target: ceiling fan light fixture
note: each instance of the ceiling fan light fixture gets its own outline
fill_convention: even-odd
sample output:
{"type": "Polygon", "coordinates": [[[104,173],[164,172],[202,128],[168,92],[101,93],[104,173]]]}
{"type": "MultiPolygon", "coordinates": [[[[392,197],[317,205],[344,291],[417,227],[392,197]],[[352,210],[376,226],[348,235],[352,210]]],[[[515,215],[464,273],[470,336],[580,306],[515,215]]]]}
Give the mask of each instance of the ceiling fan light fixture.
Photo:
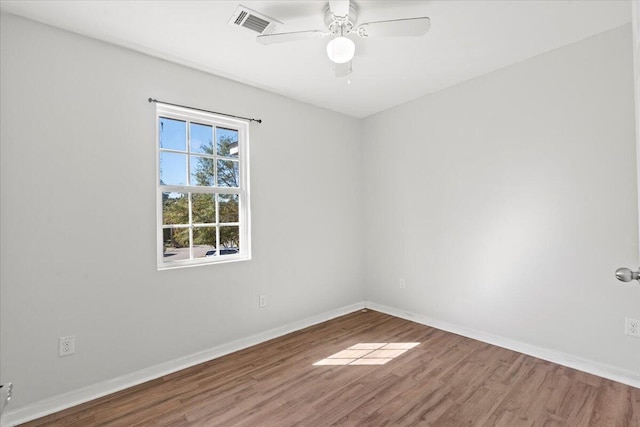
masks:
{"type": "Polygon", "coordinates": [[[335,63],[340,64],[348,62],[352,60],[354,56],[355,52],[355,46],[354,42],[350,39],[343,36],[339,36],[334,38],[328,43],[327,48],[327,53],[330,60],[335,63]]]}

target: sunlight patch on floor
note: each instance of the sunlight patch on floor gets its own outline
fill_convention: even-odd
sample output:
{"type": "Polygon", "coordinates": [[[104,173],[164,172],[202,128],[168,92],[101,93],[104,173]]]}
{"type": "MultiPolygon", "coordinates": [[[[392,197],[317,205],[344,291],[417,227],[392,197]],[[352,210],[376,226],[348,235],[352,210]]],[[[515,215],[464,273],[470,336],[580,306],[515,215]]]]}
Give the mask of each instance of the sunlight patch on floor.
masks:
{"type": "Polygon", "coordinates": [[[404,343],[359,343],[352,346],[347,349],[343,350],[313,364],[314,366],[333,365],[383,365],[420,344],[415,342],[406,342],[404,343]]]}

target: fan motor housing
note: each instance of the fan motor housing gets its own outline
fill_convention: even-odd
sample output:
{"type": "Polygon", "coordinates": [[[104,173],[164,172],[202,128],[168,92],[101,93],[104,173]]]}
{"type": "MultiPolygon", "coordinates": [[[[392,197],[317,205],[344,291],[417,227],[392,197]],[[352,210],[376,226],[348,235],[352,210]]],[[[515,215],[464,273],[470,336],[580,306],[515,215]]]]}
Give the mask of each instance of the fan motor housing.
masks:
{"type": "Polygon", "coordinates": [[[357,6],[354,1],[349,1],[349,12],[348,17],[345,21],[341,22],[339,17],[334,17],[328,4],[325,10],[324,22],[327,28],[333,33],[338,32],[341,25],[346,30],[350,30],[355,27],[357,23],[358,11],[357,6]]]}

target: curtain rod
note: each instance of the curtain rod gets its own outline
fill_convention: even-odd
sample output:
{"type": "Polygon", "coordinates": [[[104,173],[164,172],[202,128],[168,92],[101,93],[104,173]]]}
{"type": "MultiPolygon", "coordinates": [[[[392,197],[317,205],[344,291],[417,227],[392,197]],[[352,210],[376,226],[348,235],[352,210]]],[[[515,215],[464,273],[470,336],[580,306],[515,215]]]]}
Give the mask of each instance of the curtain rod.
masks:
{"type": "Polygon", "coordinates": [[[262,120],[260,119],[249,118],[240,116],[223,113],[208,110],[192,107],[167,102],[158,100],[157,99],[149,98],[148,101],[150,103],[158,103],[173,106],[190,109],[204,112],[216,114],[225,116],[235,118],[246,120],[251,122],[252,121],[259,123],[262,123],[262,120]]]}

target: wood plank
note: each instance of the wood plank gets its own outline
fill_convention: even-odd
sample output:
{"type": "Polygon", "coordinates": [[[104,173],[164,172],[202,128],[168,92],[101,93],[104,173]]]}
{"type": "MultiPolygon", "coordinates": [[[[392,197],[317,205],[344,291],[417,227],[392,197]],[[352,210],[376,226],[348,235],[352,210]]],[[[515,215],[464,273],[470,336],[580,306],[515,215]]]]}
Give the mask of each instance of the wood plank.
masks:
{"type": "MultiPolygon", "coordinates": [[[[22,425],[28,427],[57,426],[316,426],[461,426],[603,426],[640,427],[640,389],[631,387],[498,347],[369,310],[350,314],[166,376],[22,425]],[[357,344],[416,342],[421,344],[380,365],[313,365],[319,361],[357,344]]],[[[392,352],[379,352],[390,357],[392,352]]],[[[366,359],[367,352],[358,355],[366,359]]]]}

